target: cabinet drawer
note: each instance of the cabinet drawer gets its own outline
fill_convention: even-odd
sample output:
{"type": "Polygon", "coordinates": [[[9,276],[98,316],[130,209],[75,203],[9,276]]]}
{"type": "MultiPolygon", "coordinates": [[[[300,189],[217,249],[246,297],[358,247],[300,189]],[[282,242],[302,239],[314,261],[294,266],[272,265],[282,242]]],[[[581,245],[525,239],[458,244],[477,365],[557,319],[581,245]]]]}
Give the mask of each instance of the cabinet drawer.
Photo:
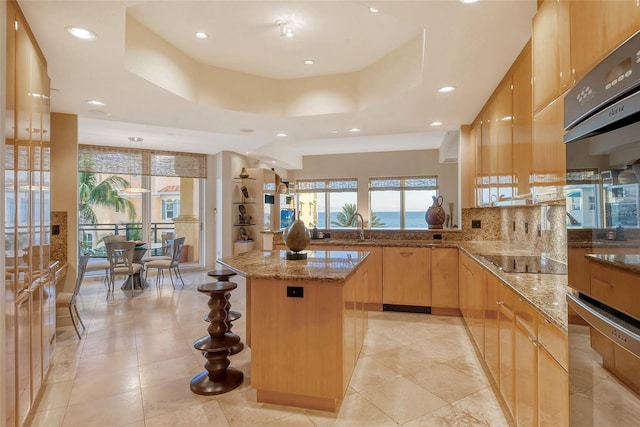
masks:
{"type": "Polygon", "coordinates": [[[568,337],[564,332],[543,315],[539,315],[538,319],[538,341],[561,366],[566,370],[568,370],[568,337]]]}
{"type": "Polygon", "coordinates": [[[591,286],[591,292],[593,297],[624,312],[633,317],[640,319],[640,276],[633,274],[614,268],[608,267],[598,263],[590,262],[591,286]]]}
{"type": "Polygon", "coordinates": [[[501,304],[513,311],[515,310],[516,295],[514,291],[507,285],[500,281],[499,288],[499,299],[501,304]]]}

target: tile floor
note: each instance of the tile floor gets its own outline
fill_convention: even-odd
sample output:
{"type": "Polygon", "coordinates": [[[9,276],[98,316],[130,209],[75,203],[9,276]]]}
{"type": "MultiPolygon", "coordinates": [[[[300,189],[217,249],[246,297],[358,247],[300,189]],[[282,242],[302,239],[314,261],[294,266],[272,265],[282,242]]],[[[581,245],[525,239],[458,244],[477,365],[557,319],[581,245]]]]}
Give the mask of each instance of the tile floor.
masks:
{"type": "MultiPolygon", "coordinates": [[[[57,348],[46,386],[31,422],[31,426],[191,426],[195,425],[234,426],[509,426],[511,422],[504,417],[494,389],[485,376],[460,318],[391,312],[370,312],[365,344],[340,410],[337,414],[257,403],[255,390],[250,387],[250,348],[231,357],[231,365],[244,371],[245,381],[238,389],[223,395],[206,397],[193,394],[189,389],[190,379],[203,369],[204,357],[191,347],[193,341],[206,333],[207,297],[195,291],[198,284],[211,280],[203,270],[184,273],[186,285],[173,290],[167,277],[160,292],[154,288],[155,277],[148,277],[153,286],[132,298],[128,292],[117,290],[114,301],[106,302],[104,286],[100,278],[86,278],[83,284],[79,305],[87,330],[79,341],[71,326],[58,327],[57,348]]],[[[238,289],[233,292],[231,302],[234,309],[244,311],[244,281],[236,275],[238,289]]],[[[233,331],[243,336],[245,325],[243,317],[235,322],[233,331]]]]}

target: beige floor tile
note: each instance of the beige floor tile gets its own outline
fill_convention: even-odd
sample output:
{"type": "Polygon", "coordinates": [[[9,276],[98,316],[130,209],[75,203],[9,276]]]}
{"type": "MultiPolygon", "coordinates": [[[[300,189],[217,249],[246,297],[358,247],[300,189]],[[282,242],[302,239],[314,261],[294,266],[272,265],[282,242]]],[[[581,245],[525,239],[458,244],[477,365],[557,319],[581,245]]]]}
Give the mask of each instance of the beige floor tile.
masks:
{"type": "Polygon", "coordinates": [[[69,401],[70,405],[106,397],[136,390],[140,388],[140,382],[138,372],[138,366],[132,367],[80,378],[77,378],[74,382],[69,401]]]}
{"type": "Polygon", "coordinates": [[[282,419],[291,415],[304,413],[303,409],[261,403],[257,402],[255,389],[250,388],[246,383],[240,388],[224,395],[220,395],[218,399],[220,406],[228,421],[230,426],[249,426],[260,425],[282,419]]]}
{"type": "Polygon", "coordinates": [[[138,362],[137,351],[135,347],[123,351],[105,354],[101,354],[89,357],[82,358],[79,363],[76,374],[76,378],[79,378],[96,375],[102,373],[138,366],[138,362]]]}
{"type": "Polygon", "coordinates": [[[490,386],[481,390],[451,404],[458,410],[471,414],[476,418],[484,422],[493,427],[509,426],[509,422],[507,421],[494,392],[490,386]]]}
{"type": "Polygon", "coordinates": [[[363,347],[361,351],[361,356],[373,355],[382,352],[390,350],[398,347],[402,345],[400,342],[395,340],[391,337],[379,333],[374,329],[370,327],[366,335],[363,343],[363,347]]]}
{"type": "Polygon", "coordinates": [[[195,405],[192,405],[186,408],[155,417],[145,419],[145,427],[179,427],[206,426],[227,427],[229,424],[217,400],[212,400],[195,405]]]}
{"type": "Polygon", "coordinates": [[[143,365],[169,359],[191,355],[193,349],[192,344],[185,339],[183,339],[176,341],[167,341],[159,339],[156,342],[138,347],[137,351],[139,364],[143,365]]]}
{"type": "Polygon", "coordinates": [[[399,375],[404,376],[421,371],[431,366],[433,366],[434,362],[426,361],[421,352],[415,351],[410,345],[403,345],[384,352],[377,353],[371,356],[372,359],[384,366],[390,369],[399,375]]]}
{"type": "Polygon", "coordinates": [[[338,413],[334,414],[318,411],[306,411],[308,416],[316,426],[321,427],[337,426],[341,427],[346,426],[377,426],[375,427],[397,426],[397,423],[394,421],[378,407],[358,393],[353,393],[345,397],[338,413]]]}
{"type": "Polygon", "coordinates": [[[302,414],[294,414],[296,415],[287,416],[283,418],[276,420],[263,424],[264,426],[273,427],[315,427],[315,425],[306,415],[302,414]]]}
{"type": "Polygon", "coordinates": [[[434,394],[447,402],[451,403],[480,390],[486,387],[486,384],[478,380],[473,376],[464,373],[446,363],[433,366],[416,373],[406,376],[406,378],[434,394]]]}
{"type": "Polygon", "coordinates": [[[132,423],[143,420],[143,412],[141,395],[139,390],[129,392],[68,406],[62,426],[69,427],[112,426],[131,424],[132,423]]]}
{"type": "Polygon", "coordinates": [[[180,357],[142,365],[139,367],[140,383],[142,387],[148,387],[190,376],[194,376],[203,370],[203,366],[206,359],[199,360],[193,355],[189,355],[180,357]]]}
{"type": "Polygon", "coordinates": [[[39,411],[35,413],[32,420],[31,419],[30,427],[58,427],[62,426],[67,407],[65,406],[60,408],[52,409],[45,411],[39,411]]]}
{"type": "Polygon", "coordinates": [[[476,417],[474,413],[448,405],[447,405],[414,420],[404,425],[404,427],[490,427],[494,426],[487,421],[476,417]]]}
{"type": "Polygon", "coordinates": [[[144,414],[146,418],[151,418],[177,411],[188,407],[192,405],[198,405],[211,399],[211,396],[201,396],[193,393],[190,389],[190,381],[192,376],[182,378],[148,387],[142,388],[142,395],[144,410],[144,414]]]}
{"type": "Polygon", "coordinates": [[[37,409],[38,412],[51,410],[60,408],[64,408],[68,405],[73,385],[73,380],[47,383],[43,386],[42,393],[37,409]]]}
{"type": "Polygon", "coordinates": [[[360,391],[362,395],[398,423],[403,424],[443,406],[447,405],[447,402],[405,378],[397,378],[375,387],[371,387],[364,390],[360,391]]]}
{"type": "Polygon", "coordinates": [[[373,357],[368,356],[359,358],[349,384],[354,390],[359,391],[385,383],[400,376],[398,373],[376,361],[373,357]]]}

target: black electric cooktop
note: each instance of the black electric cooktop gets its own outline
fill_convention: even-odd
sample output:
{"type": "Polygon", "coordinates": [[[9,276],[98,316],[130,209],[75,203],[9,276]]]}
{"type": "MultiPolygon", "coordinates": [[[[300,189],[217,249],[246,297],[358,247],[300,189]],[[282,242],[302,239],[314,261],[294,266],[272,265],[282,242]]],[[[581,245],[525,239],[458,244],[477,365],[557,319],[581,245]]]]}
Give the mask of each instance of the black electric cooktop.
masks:
{"type": "Polygon", "coordinates": [[[541,256],[524,256],[502,255],[480,255],[502,270],[507,273],[523,273],[546,274],[567,274],[567,268],[566,264],[541,256]]]}

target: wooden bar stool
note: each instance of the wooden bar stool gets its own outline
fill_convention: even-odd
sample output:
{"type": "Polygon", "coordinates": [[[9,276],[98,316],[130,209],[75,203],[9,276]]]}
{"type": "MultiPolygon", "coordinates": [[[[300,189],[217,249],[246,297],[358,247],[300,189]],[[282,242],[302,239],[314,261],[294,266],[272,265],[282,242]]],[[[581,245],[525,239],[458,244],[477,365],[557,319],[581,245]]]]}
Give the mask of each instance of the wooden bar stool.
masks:
{"type": "MultiPolygon", "coordinates": [[[[228,282],[230,277],[236,276],[236,273],[231,270],[225,269],[217,269],[207,272],[208,276],[217,278],[218,282],[228,282]]],[[[240,312],[230,310],[228,315],[227,322],[228,330],[231,331],[232,327],[232,322],[238,319],[242,316],[240,312]]],[[[243,350],[244,346],[243,342],[241,340],[238,344],[231,348],[231,355],[236,354],[243,350]]],[[[209,321],[207,316],[203,319],[208,322],[209,321]]]]}
{"type": "Polygon", "coordinates": [[[208,335],[202,337],[194,342],[194,348],[200,351],[207,360],[204,366],[206,370],[195,376],[190,383],[191,392],[202,395],[213,395],[225,393],[238,387],[243,381],[244,376],[241,370],[229,366],[230,362],[228,358],[231,348],[240,342],[240,337],[229,331],[226,320],[228,316],[229,300],[232,290],[237,289],[237,284],[229,281],[219,281],[215,283],[208,283],[198,286],[198,291],[209,296],[208,306],[210,310],[208,316],[209,322],[208,335]]]}

